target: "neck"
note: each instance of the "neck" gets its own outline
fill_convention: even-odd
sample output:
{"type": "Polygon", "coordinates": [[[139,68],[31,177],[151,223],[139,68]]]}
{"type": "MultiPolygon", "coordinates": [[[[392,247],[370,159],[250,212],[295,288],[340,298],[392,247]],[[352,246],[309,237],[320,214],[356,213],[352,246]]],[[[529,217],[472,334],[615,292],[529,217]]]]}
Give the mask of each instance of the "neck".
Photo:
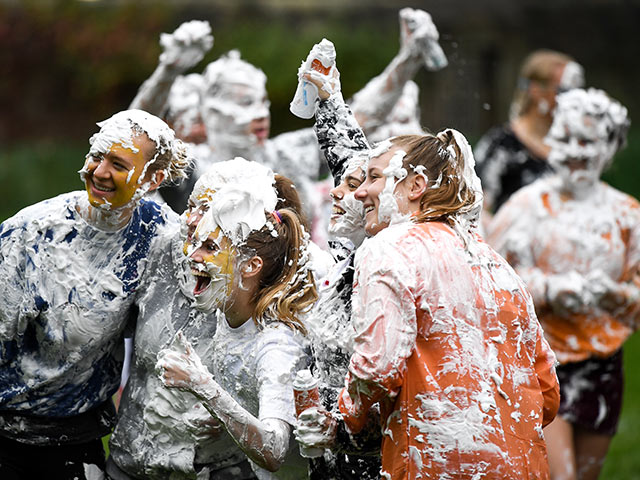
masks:
{"type": "Polygon", "coordinates": [[[225,316],[230,327],[235,328],[239,327],[248,321],[253,315],[255,307],[255,291],[252,289],[244,287],[241,285],[236,287],[235,292],[232,299],[224,310],[225,316]]]}
{"type": "Polygon", "coordinates": [[[137,203],[131,202],[121,208],[109,210],[91,205],[85,196],[76,206],[76,210],[87,223],[94,227],[104,231],[115,231],[119,230],[128,224],[132,216],[137,203]]]}

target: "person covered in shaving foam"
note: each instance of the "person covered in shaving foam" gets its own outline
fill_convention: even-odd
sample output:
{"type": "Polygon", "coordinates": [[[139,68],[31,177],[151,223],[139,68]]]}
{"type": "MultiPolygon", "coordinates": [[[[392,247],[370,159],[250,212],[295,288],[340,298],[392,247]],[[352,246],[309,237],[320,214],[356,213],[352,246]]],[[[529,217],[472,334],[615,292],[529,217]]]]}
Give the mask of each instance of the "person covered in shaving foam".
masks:
{"type": "Polygon", "coordinates": [[[557,370],[561,391],[561,403],[558,417],[545,431],[549,448],[552,477],[556,479],[597,479],[612,437],[616,432],[621,406],[623,385],[622,344],[638,326],[640,314],[640,206],[636,200],[600,181],[601,173],[612,161],[615,154],[625,143],[629,122],[626,109],[599,89],[576,89],[558,96],[555,117],[546,139],[551,149],[549,160],[557,173],[537,181],[514,195],[494,218],[488,239],[513,266],[530,288],[546,336],[560,363],[557,370]]]}
{"type": "MultiPolygon", "coordinates": [[[[326,158],[336,186],[331,190],[332,209],[329,225],[329,245],[336,262],[326,277],[319,282],[319,299],[309,315],[307,323],[313,356],[312,372],[319,380],[320,395],[324,408],[337,413],[337,397],[344,384],[350,356],[353,351],[353,329],[350,322],[354,255],[364,238],[364,213],[361,202],[356,200],[353,193],[362,182],[370,148],[362,130],[341,97],[338,69],[334,64],[329,72],[318,72],[311,68],[306,68],[298,73],[318,88],[319,101],[315,106],[315,128],[319,144],[326,158]]],[[[337,434],[339,438],[334,441],[331,449],[325,449],[322,456],[310,459],[310,479],[371,479],[380,477],[380,430],[375,426],[356,438],[351,438],[340,423],[337,434]]],[[[296,429],[296,435],[299,440],[305,437],[304,427],[299,419],[296,429]]]]}
{"type": "MultiPolygon", "coordinates": [[[[149,78],[140,87],[129,108],[145,110],[164,119],[175,132],[177,137],[186,142],[194,158],[208,157],[209,153],[206,137],[206,131],[200,111],[200,105],[205,85],[203,76],[198,73],[185,74],[185,72],[199,63],[213,46],[214,40],[209,22],[193,20],[181,24],[173,33],[161,33],[159,42],[162,49],[157,67],[149,78]]],[[[197,179],[189,169],[188,179],[178,184],[170,184],[158,189],[160,199],[164,200],[180,215],[185,209],[187,200],[197,179]]]]}
{"type": "Polygon", "coordinates": [[[538,50],[531,53],[524,61],[520,70],[517,87],[514,93],[509,116],[509,122],[504,125],[492,128],[481,138],[474,150],[477,163],[477,172],[481,179],[485,198],[485,207],[488,212],[495,213],[508,198],[519,189],[552,172],[552,167],[548,160],[549,148],[543,141],[552,123],[556,93],[584,86],[584,77],[583,68],[568,55],[550,50],[538,50]]]}
{"type": "Polygon", "coordinates": [[[90,138],[90,149],[80,173],[87,190],[64,194],[26,208],[0,225],[0,274],[5,281],[0,308],[0,477],[16,479],[49,478],[80,478],[104,468],[104,454],[101,438],[110,432],[115,422],[115,412],[111,398],[119,387],[123,358],[123,337],[128,321],[135,320],[134,299],[148,260],[178,223],[177,216],[168,208],[142,198],[162,183],[183,176],[188,162],[184,145],[174,137],[174,132],[160,119],[140,110],[127,110],[99,123],[100,131],[90,138]]]}
{"type": "Polygon", "coordinates": [[[215,191],[232,180],[245,182],[257,189],[272,189],[273,176],[267,168],[240,159],[221,163],[202,176],[191,197],[190,208],[181,216],[181,226],[153,259],[146,272],[136,298],[139,313],[135,334],[135,356],[131,365],[131,373],[118,410],[118,422],[110,438],[110,456],[107,462],[107,473],[113,480],[178,478],[239,479],[254,478],[254,473],[246,457],[233,440],[193,395],[174,389],[165,388],[155,370],[158,352],[169,345],[178,332],[190,342],[195,352],[206,361],[214,357],[217,317],[215,313],[208,314],[195,308],[193,291],[195,284],[187,258],[183,252],[187,223],[204,199],[207,191],[215,191]]]}
{"type": "MultiPolygon", "coordinates": [[[[506,262],[482,241],[476,230],[482,203],[482,194],[469,144],[458,131],[447,129],[435,135],[396,137],[378,146],[371,154],[366,179],[354,194],[364,204],[366,233],[370,236],[356,252],[352,322],[356,333],[346,384],[338,399],[340,413],[350,432],[357,433],[370,421],[370,406],[379,401],[382,433],[382,478],[484,478],[525,479],[550,477],[542,428],[553,419],[559,404],[558,384],[554,369],[555,357],[545,341],[527,289],[506,262]]],[[[310,445],[330,446],[336,419],[326,413],[308,418],[304,425],[310,445]]]]}
{"type": "Polygon", "coordinates": [[[217,178],[211,185],[202,176],[192,194],[195,204],[187,219],[187,236],[184,247],[195,279],[193,294],[197,308],[209,314],[218,310],[213,352],[210,358],[201,358],[183,335],[179,333],[171,344],[159,352],[157,366],[166,387],[183,389],[204,405],[221,429],[220,434],[232,439],[250,460],[257,478],[306,478],[306,461],[299,456],[295,445],[290,445],[290,430],[295,418],[292,385],[294,373],[307,365],[305,330],[301,317],[317,298],[313,276],[307,266],[306,236],[295,213],[287,209],[275,210],[277,197],[273,187],[274,177],[271,171],[259,165],[243,161],[241,168],[228,169],[224,162],[211,167],[217,178]]]}

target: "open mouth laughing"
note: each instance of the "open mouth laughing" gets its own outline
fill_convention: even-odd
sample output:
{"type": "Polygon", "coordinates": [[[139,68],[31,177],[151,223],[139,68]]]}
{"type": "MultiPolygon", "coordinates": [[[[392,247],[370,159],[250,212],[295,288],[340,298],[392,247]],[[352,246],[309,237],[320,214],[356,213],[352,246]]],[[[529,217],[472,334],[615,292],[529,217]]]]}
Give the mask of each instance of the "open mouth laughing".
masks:
{"type": "Polygon", "coordinates": [[[332,207],[332,216],[340,216],[345,214],[346,212],[343,208],[336,204],[333,204],[332,207]]]}
{"type": "Polygon", "coordinates": [[[196,296],[201,294],[205,292],[210,285],[211,281],[211,276],[207,273],[194,268],[193,267],[191,271],[196,281],[196,285],[193,292],[196,296]]]}

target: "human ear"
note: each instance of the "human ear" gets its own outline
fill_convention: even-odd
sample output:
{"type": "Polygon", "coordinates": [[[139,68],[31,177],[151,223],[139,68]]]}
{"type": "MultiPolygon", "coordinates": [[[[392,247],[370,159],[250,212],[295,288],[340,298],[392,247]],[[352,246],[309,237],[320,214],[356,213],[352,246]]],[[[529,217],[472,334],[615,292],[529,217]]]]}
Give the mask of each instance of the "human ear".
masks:
{"type": "Polygon", "coordinates": [[[411,177],[406,180],[410,182],[409,186],[408,199],[411,201],[419,200],[423,195],[426,191],[427,187],[427,182],[424,175],[419,174],[415,174],[411,177]]]}
{"type": "Polygon", "coordinates": [[[150,184],[149,191],[152,191],[157,189],[161,184],[165,178],[166,174],[167,173],[163,170],[157,170],[151,174],[150,184]]]}
{"type": "Polygon", "coordinates": [[[249,278],[253,277],[257,275],[261,272],[263,266],[263,262],[262,258],[258,256],[254,256],[246,262],[242,267],[242,276],[245,278],[249,278]]]}

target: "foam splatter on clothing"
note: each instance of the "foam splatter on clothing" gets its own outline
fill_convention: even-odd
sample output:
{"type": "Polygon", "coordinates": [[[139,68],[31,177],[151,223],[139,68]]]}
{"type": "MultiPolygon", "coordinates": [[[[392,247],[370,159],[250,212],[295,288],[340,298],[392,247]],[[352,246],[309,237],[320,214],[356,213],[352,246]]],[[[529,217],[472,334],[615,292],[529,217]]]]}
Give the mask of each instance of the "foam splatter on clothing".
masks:
{"type": "MultiPolygon", "coordinates": [[[[135,319],[134,298],[148,259],[168,232],[177,228],[177,217],[169,209],[142,199],[128,224],[117,232],[103,232],[86,223],[75,209],[86,201],[86,192],[72,192],[38,203],[23,210],[0,225],[0,275],[4,280],[4,293],[0,299],[0,435],[19,436],[22,442],[47,443],[51,441],[83,441],[70,433],[61,439],[58,431],[50,438],[47,420],[62,417],[68,419],[103,405],[118,390],[123,361],[123,337],[126,324],[135,319]],[[33,417],[17,419],[10,415],[28,415],[33,417]]],[[[98,438],[114,426],[108,422],[95,431],[78,434],[83,437],[98,438]]]]}
{"type": "MultiPolygon", "coordinates": [[[[320,283],[318,291],[319,298],[308,318],[308,325],[314,362],[313,372],[320,379],[321,396],[326,409],[337,412],[337,396],[343,387],[352,349],[355,331],[351,323],[351,303],[354,270],[353,266],[355,250],[353,245],[348,242],[331,241],[331,252],[338,261],[320,283]]],[[[318,102],[315,127],[319,144],[331,170],[335,184],[339,184],[351,157],[355,154],[369,151],[369,146],[361,130],[348,107],[340,97],[318,102]]],[[[325,450],[324,456],[310,459],[310,479],[330,479],[351,478],[361,480],[379,478],[380,462],[379,454],[380,440],[378,431],[364,439],[353,439],[341,429],[335,450],[325,450]],[[364,445],[359,442],[365,440],[364,445]]]]}
{"type": "Polygon", "coordinates": [[[212,417],[196,397],[188,393],[165,387],[154,370],[158,352],[170,343],[178,331],[182,332],[202,358],[211,358],[215,349],[214,337],[217,323],[216,315],[206,315],[192,307],[192,278],[182,250],[183,244],[178,232],[155,257],[144,278],[136,302],[140,310],[135,335],[135,353],[128,382],[120,403],[118,423],[110,439],[110,458],[132,478],[196,478],[196,465],[214,470],[222,470],[247,461],[245,455],[228,434],[213,434],[210,424],[212,417]]]}
{"type": "Polygon", "coordinates": [[[389,227],[366,241],[357,252],[352,319],[357,333],[346,385],[339,399],[340,409],[349,428],[356,433],[366,423],[369,406],[380,401],[383,434],[382,453],[382,476],[393,479],[452,478],[476,479],[487,478],[516,479],[548,478],[546,450],[541,428],[555,416],[559,402],[558,385],[554,367],[555,357],[544,339],[533,308],[533,303],[522,282],[504,260],[477,237],[466,239],[474,243],[472,257],[462,240],[449,226],[439,222],[407,223],[389,227]]]}
{"type": "Polygon", "coordinates": [[[534,298],[536,309],[546,337],[561,363],[581,361],[593,356],[607,356],[616,352],[638,325],[640,314],[640,296],[636,285],[629,283],[630,294],[625,305],[613,312],[599,306],[598,298],[609,286],[629,282],[640,265],[640,206],[635,199],[601,182],[597,184],[587,199],[578,201],[562,198],[560,178],[556,176],[542,179],[523,189],[511,198],[496,216],[491,226],[489,241],[514,267],[527,284],[534,298]],[[574,311],[562,315],[555,313],[550,304],[554,285],[565,280],[575,289],[580,306],[574,311]]]}

